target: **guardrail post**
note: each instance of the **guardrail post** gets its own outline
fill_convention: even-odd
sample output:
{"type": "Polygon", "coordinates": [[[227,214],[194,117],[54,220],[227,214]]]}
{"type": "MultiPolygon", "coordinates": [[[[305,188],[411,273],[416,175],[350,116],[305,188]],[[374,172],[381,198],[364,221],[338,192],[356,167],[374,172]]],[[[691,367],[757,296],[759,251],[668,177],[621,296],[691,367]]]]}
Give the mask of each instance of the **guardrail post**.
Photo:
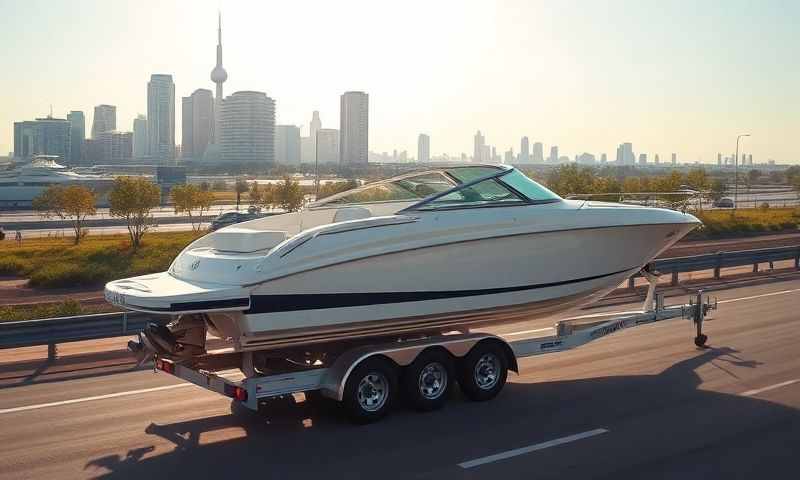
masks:
{"type": "Polygon", "coordinates": [[[720,279],[721,275],[720,273],[721,269],[722,257],[722,252],[717,253],[717,260],[716,265],[714,269],[714,279],[720,279]]]}
{"type": "Polygon", "coordinates": [[[677,286],[678,284],[679,279],[679,275],[678,271],[673,271],[671,277],[671,286],[677,286]]]}
{"type": "Polygon", "coordinates": [[[48,361],[52,362],[56,360],[57,356],[57,345],[54,343],[49,343],[48,346],[48,361]]]}

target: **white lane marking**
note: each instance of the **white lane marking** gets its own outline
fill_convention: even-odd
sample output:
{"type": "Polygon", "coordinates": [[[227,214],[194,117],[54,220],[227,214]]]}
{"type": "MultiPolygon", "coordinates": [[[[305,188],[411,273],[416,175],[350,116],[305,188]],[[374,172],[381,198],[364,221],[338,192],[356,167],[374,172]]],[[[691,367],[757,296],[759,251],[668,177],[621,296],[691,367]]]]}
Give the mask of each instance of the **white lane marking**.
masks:
{"type": "Polygon", "coordinates": [[[784,291],[773,292],[762,294],[750,296],[717,301],[721,304],[755,299],[773,296],[786,294],[791,293],[800,292],[800,287],[799,289],[783,290],[784,291]]]}
{"type": "Polygon", "coordinates": [[[110,394],[87,397],[47,403],[30,405],[4,409],[0,409],[0,414],[5,414],[38,409],[86,402],[140,394],[186,387],[194,385],[190,383],[181,383],[177,384],[150,388],[119,392],[110,394]]]}
{"type": "Polygon", "coordinates": [[[791,380],[768,386],[757,389],[749,390],[741,393],[740,396],[754,396],[762,393],[780,388],[791,385],[796,383],[800,383],[800,378],[791,380]]]}
{"type": "Polygon", "coordinates": [[[529,453],[595,436],[609,432],[609,430],[602,428],[592,430],[588,431],[524,447],[507,451],[492,455],[464,462],[457,464],[460,468],[467,469],[529,453]]]}
{"type": "Polygon", "coordinates": [[[528,330],[514,332],[508,333],[503,333],[499,335],[503,336],[515,336],[524,335],[532,333],[535,333],[554,330],[554,327],[547,327],[543,328],[528,330]]]}

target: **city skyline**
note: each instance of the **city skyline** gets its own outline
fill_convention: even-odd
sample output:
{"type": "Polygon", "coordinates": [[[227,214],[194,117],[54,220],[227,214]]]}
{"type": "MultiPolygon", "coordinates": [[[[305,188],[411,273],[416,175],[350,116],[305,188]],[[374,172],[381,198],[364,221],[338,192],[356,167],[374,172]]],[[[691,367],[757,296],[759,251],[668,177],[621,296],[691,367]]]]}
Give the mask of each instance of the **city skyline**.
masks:
{"type": "MultiPolygon", "coordinates": [[[[424,18],[414,18],[414,4],[366,14],[360,4],[312,5],[326,21],[305,15],[300,26],[277,25],[274,32],[254,28],[267,7],[257,5],[225,4],[225,66],[233,73],[225,84],[226,91],[259,90],[278,100],[277,124],[303,125],[302,135],[308,135],[307,116],[316,109],[332,128],[339,115],[339,94],[358,89],[371,94],[369,149],[374,151],[415,150],[418,133],[423,130],[436,140],[431,156],[472,151],[471,137],[479,128],[501,152],[518,145],[522,135],[573,154],[585,151],[612,155],[620,141],[634,142],[639,150],[667,155],[676,150],[681,161],[715,164],[717,152],[732,151],[737,133],[750,133],[742,148],[759,161],[799,162],[800,156],[792,134],[800,125],[792,106],[798,104],[798,71],[784,68],[797,38],[788,19],[800,9],[797,5],[771,2],[756,6],[741,2],[696,5],[684,2],[642,6],[634,2],[616,2],[603,9],[594,5],[509,2],[501,6],[478,4],[436,4],[424,18]],[[452,20],[442,38],[387,38],[379,26],[390,18],[420,21],[422,28],[434,28],[443,18],[452,20]],[[309,63],[307,43],[319,43],[338,34],[344,44],[363,43],[365,52],[323,57],[309,63]],[[268,47],[294,32],[309,38],[278,49],[268,47]],[[470,39],[469,31],[489,21],[488,35],[470,39]],[[266,62],[247,60],[262,48],[271,53],[266,62]],[[726,39],[711,35],[716,29],[741,33],[726,39]],[[536,20],[537,29],[528,29],[516,16],[536,20]],[[363,23],[365,30],[357,35],[349,29],[363,23]],[[424,69],[429,75],[412,75],[414,67],[424,69]],[[343,18],[353,9],[359,12],[352,18],[343,18]]],[[[6,61],[14,75],[0,79],[0,88],[15,93],[0,104],[0,155],[12,150],[12,122],[43,117],[52,102],[57,118],[73,110],[84,111],[88,128],[94,105],[117,105],[117,130],[130,131],[135,115],[147,111],[143,86],[152,73],[172,74],[177,96],[188,96],[197,88],[213,88],[208,75],[217,42],[217,2],[166,3],[147,31],[131,29],[148,12],[129,2],[109,6],[89,1],[72,10],[58,3],[41,9],[41,26],[69,24],[76,42],[58,42],[58,36],[40,37],[14,23],[1,30],[0,37],[19,46],[6,61]],[[91,39],[98,31],[122,30],[109,45],[95,45],[91,39]],[[55,82],[50,70],[65,71],[66,60],[82,67],[55,82]],[[82,57],[68,54],[75,47],[81,48],[82,57]],[[191,21],[176,22],[185,13],[191,21]]],[[[299,6],[273,6],[275,17],[298,18],[299,6]]],[[[42,4],[33,2],[6,7],[21,14],[42,4]]]]}

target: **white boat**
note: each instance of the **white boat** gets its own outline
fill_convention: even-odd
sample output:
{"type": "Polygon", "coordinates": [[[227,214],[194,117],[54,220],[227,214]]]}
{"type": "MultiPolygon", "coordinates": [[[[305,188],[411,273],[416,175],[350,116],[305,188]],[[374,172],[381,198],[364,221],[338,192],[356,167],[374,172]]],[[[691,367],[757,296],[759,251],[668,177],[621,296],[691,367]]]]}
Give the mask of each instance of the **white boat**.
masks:
{"type": "Polygon", "coordinates": [[[115,178],[105,175],[77,172],[66,166],[56,163],[60,156],[48,155],[37,155],[28,163],[22,164],[12,168],[0,171],[0,207],[17,207],[30,206],[33,199],[48,187],[54,185],[81,185],[101,193],[111,188],[115,178]]]}
{"type": "Polygon", "coordinates": [[[183,316],[175,325],[147,335],[170,353],[176,354],[176,336],[194,328],[195,353],[202,351],[206,328],[215,335],[231,339],[235,351],[254,351],[355,338],[460,330],[537,318],[566,310],[601,298],[701,223],[694,216],[672,210],[578,200],[565,200],[508,166],[469,165],[406,174],[329,197],[297,212],[255,220],[218,230],[192,243],[175,259],[167,272],[113,281],[105,285],[106,300],[130,310],[183,316]]]}

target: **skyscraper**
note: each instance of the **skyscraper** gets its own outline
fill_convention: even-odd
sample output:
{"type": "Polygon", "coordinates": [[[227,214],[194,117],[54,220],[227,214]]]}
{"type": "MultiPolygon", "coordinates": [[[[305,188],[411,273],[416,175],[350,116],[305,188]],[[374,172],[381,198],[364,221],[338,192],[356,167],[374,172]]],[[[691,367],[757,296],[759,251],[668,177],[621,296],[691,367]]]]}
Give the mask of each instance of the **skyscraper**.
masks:
{"type": "Polygon", "coordinates": [[[540,142],[535,142],[533,145],[532,159],[533,163],[544,163],[543,150],[543,144],[540,142]]]}
{"type": "Polygon", "coordinates": [[[132,152],[134,158],[141,158],[147,156],[148,148],[147,121],[146,115],[140,114],[133,120],[133,143],[132,152]]]}
{"type": "Polygon", "coordinates": [[[129,132],[109,131],[98,133],[98,138],[94,140],[97,150],[94,154],[98,156],[94,161],[115,165],[128,162],[132,159],[133,137],[133,133],[129,132]]]}
{"type": "Polygon", "coordinates": [[[523,136],[521,140],[519,159],[519,163],[529,163],[530,159],[529,140],[527,136],[523,136]]]}
{"type": "Polygon", "coordinates": [[[631,165],[636,164],[636,159],[632,149],[632,144],[628,142],[620,144],[617,149],[616,161],[618,164],[631,165]]]}
{"type": "Polygon", "coordinates": [[[677,155],[676,153],[672,153],[671,156],[671,161],[672,165],[676,165],[677,161],[677,155]]]}
{"type": "Polygon", "coordinates": [[[252,163],[275,163],[275,101],[262,92],[254,91],[239,91],[230,95],[223,100],[220,116],[220,130],[221,160],[225,162],[252,163]]]}
{"type": "Polygon", "coordinates": [[[148,104],[147,113],[148,155],[160,163],[170,163],[174,160],[175,148],[175,87],[171,74],[153,74],[148,84],[147,93],[148,104]]]}
{"type": "Polygon", "coordinates": [[[321,120],[319,116],[319,111],[313,111],[312,115],[312,119],[309,125],[309,133],[311,138],[315,138],[318,130],[322,128],[321,120]]]}
{"type": "Polygon", "coordinates": [[[474,147],[473,162],[481,162],[485,161],[483,157],[484,157],[485,138],[481,133],[479,129],[474,136],[474,147]]]}
{"type": "Polygon", "coordinates": [[[318,142],[317,147],[318,160],[320,164],[327,163],[339,163],[340,145],[339,146],[340,136],[340,132],[335,129],[328,129],[320,128],[317,133],[318,142]]]}
{"type": "Polygon", "coordinates": [[[60,161],[67,164],[71,163],[71,125],[69,121],[49,116],[45,118],[39,118],[33,121],[14,122],[14,157],[28,159],[36,155],[56,155],[60,157],[60,161]]]}
{"type": "Polygon", "coordinates": [[[70,137],[71,151],[71,163],[74,165],[80,165],[84,163],[85,121],[84,113],[81,111],[72,111],[67,115],[67,119],[70,123],[71,127],[70,137]]]}
{"type": "Polygon", "coordinates": [[[555,164],[559,162],[559,151],[558,146],[552,146],[550,150],[550,154],[548,158],[548,162],[551,163],[555,164]]]}
{"type": "Polygon", "coordinates": [[[277,125],[275,132],[275,161],[279,164],[287,164],[296,165],[300,164],[301,156],[300,128],[294,125],[277,125]]]}
{"type": "Polygon", "coordinates": [[[182,97],[182,157],[187,159],[202,160],[208,145],[210,144],[213,136],[214,114],[212,91],[205,89],[197,89],[188,97],[182,97]]]}
{"type": "Polygon", "coordinates": [[[640,153],[639,158],[639,164],[642,165],[646,165],[647,163],[647,154],[645,153],[640,153]]]}
{"type": "Polygon", "coordinates": [[[210,80],[216,84],[216,96],[214,102],[214,121],[212,135],[212,143],[219,143],[217,136],[220,129],[220,119],[223,97],[223,83],[227,80],[228,76],[226,71],[222,65],[222,54],[221,13],[218,13],[218,42],[216,50],[216,64],[210,75],[210,80]]]}
{"type": "Polygon", "coordinates": [[[418,139],[418,147],[417,162],[421,163],[425,163],[430,162],[430,136],[426,134],[419,134],[418,139]]]}
{"type": "Polygon", "coordinates": [[[344,164],[366,164],[368,160],[368,94],[358,91],[350,91],[341,95],[340,102],[340,135],[339,146],[340,150],[339,161],[344,164]]]}
{"type": "Polygon", "coordinates": [[[105,105],[99,105],[94,107],[94,113],[91,134],[92,138],[98,138],[98,134],[103,132],[116,130],[116,106],[103,104],[105,105]]]}

